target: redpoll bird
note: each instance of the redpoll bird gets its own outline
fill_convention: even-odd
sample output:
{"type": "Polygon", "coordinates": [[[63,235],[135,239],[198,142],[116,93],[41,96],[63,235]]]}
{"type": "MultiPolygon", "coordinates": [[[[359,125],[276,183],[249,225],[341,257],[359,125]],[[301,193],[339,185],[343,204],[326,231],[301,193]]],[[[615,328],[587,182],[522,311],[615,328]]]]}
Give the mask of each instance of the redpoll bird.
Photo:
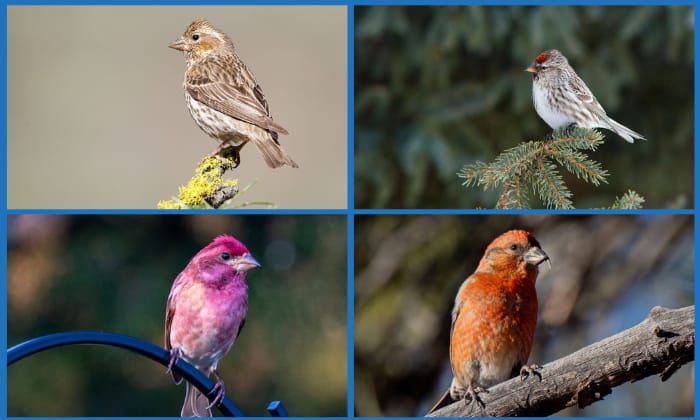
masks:
{"type": "Polygon", "coordinates": [[[533,101],[537,113],[551,128],[556,129],[573,125],[584,128],[603,128],[611,130],[628,142],[633,143],[635,139],[645,139],[642,135],[620,124],[607,116],[605,111],[585,83],[576,73],[562,53],[557,50],[549,50],[540,53],[525,71],[533,73],[533,101]]]}
{"type": "Polygon", "coordinates": [[[214,374],[217,381],[213,391],[216,395],[214,400],[210,405],[205,396],[187,382],[185,401],[181,413],[182,417],[211,417],[210,406],[221,403],[225,394],[223,381],[216,372],[218,361],[229,351],[244,325],[247,311],[247,296],[246,273],[260,265],[252,256],[241,242],[230,236],[222,235],[200,251],[176,278],[172,286],[167,302],[165,340],[166,349],[170,351],[171,357],[169,368],[178,384],[183,379],[173,371],[172,367],[178,358],[182,358],[207,375],[214,374]]]}

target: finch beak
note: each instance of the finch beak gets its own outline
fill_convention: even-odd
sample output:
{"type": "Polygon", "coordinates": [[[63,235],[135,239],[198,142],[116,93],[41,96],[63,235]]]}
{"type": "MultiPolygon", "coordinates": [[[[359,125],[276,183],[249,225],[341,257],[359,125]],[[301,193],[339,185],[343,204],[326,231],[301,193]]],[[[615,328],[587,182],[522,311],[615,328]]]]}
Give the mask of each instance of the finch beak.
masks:
{"type": "Polygon", "coordinates": [[[239,272],[246,272],[250,270],[255,268],[260,267],[260,264],[251,254],[247,253],[242,256],[235,260],[234,260],[232,265],[235,270],[239,272]]]}
{"type": "Polygon", "coordinates": [[[538,70],[532,66],[529,67],[524,70],[527,72],[534,73],[538,73],[538,70]]]}
{"type": "Polygon", "coordinates": [[[538,247],[531,247],[524,255],[524,259],[526,263],[534,265],[539,266],[542,262],[547,261],[551,270],[551,265],[550,260],[547,254],[543,250],[538,247]]]}
{"type": "Polygon", "coordinates": [[[180,38],[175,41],[169,44],[168,47],[171,48],[181,51],[185,51],[187,50],[187,46],[183,38],[180,38]]]}

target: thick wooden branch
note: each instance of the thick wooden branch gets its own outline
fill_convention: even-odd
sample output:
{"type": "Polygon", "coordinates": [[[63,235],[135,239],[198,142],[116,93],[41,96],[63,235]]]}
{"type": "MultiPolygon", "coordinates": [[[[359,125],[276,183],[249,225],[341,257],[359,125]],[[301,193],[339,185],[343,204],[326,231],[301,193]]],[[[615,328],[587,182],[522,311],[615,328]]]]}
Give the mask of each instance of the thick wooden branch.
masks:
{"type": "Polygon", "coordinates": [[[490,388],[488,393],[480,393],[479,398],[483,401],[485,408],[478,404],[467,404],[462,400],[431,413],[430,417],[522,416],[546,416],[557,412],[566,407],[573,406],[583,407],[601,399],[612,392],[612,388],[627,382],[633,382],[658,373],[663,382],[684,364],[694,360],[694,305],[680,309],[670,309],[654,307],[644,321],[629,329],[600,341],[542,367],[541,371],[542,379],[532,376],[522,381],[517,377],[490,388]]]}

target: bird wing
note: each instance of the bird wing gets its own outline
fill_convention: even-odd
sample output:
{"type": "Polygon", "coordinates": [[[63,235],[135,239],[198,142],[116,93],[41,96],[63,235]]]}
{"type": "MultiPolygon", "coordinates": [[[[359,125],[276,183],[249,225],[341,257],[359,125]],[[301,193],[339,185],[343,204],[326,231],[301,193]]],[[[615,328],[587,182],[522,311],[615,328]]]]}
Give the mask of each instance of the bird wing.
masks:
{"type": "MultiPolygon", "coordinates": [[[[461,309],[464,303],[464,300],[460,298],[462,291],[467,285],[469,283],[473,281],[473,276],[471,276],[465,280],[460,287],[456,296],[454,306],[452,312],[450,331],[450,343],[452,343],[453,334],[456,322],[461,312],[461,309]]],[[[450,349],[450,365],[453,366],[452,356],[452,352],[450,349]]],[[[453,373],[454,376],[454,370],[453,373]]]]}
{"type": "Polygon", "coordinates": [[[456,301],[454,306],[452,312],[450,331],[450,339],[452,339],[453,334],[456,321],[459,316],[459,314],[463,305],[463,301],[456,301]]]}
{"type": "Polygon", "coordinates": [[[585,107],[587,107],[597,115],[605,115],[606,113],[593,94],[581,78],[577,76],[570,79],[569,85],[572,91],[578,100],[582,102],[585,107]]]}
{"type": "Polygon", "coordinates": [[[272,120],[269,111],[269,107],[262,90],[252,75],[242,62],[231,55],[224,58],[220,57],[201,63],[187,72],[185,80],[185,87],[187,91],[194,99],[220,112],[240,120],[277,133],[288,134],[286,129],[272,120]]]}
{"type": "MultiPolygon", "coordinates": [[[[455,325],[461,311],[462,306],[464,301],[459,299],[460,293],[462,289],[470,279],[466,279],[460,288],[460,292],[457,293],[457,299],[455,300],[455,304],[452,311],[452,319],[450,329],[450,340],[452,340],[453,333],[455,325]]],[[[427,414],[433,413],[433,412],[454,402],[451,396],[450,389],[451,391],[451,385],[443,394],[441,397],[428,412],[427,414]]],[[[450,366],[453,367],[452,354],[451,349],[449,353],[450,357],[450,366]]],[[[453,383],[457,380],[453,369],[453,383]]]]}
{"type": "Polygon", "coordinates": [[[166,306],[165,327],[165,346],[166,350],[170,350],[172,347],[170,339],[170,332],[172,323],[176,310],[176,301],[175,296],[178,295],[183,284],[183,275],[185,271],[184,269],[176,278],[174,281],[169,294],[166,306]]]}
{"type": "MultiPolygon", "coordinates": [[[[170,339],[170,334],[172,322],[176,311],[176,301],[175,297],[179,292],[183,283],[183,277],[184,269],[176,278],[169,294],[166,306],[165,327],[165,348],[169,351],[173,348],[170,339]]],[[[172,371],[171,373],[176,384],[180,383],[182,379],[181,376],[172,371]]]]}
{"type": "Polygon", "coordinates": [[[171,350],[172,347],[170,339],[170,333],[172,321],[175,313],[175,301],[173,297],[173,291],[176,289],[174,284],[169,295],[166,306],[165,327],[165,335],[164,339],[165,345],[166,350],[171,350]]]}

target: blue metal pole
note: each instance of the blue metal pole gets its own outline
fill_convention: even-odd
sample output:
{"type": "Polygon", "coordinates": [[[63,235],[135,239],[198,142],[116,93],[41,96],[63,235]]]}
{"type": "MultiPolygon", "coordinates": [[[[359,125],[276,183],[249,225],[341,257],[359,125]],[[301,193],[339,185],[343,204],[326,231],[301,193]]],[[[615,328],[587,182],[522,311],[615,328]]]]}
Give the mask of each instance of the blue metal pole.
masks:
{"type": "MultiPolygon", "coordinates": [[[[170,360],[169,352],[151,343],[127,335],[95,331],[75,331],[48,335],[29,340],[13,347],[7,351],[7,366],[35,353],[61,346],[77,344],[94,344],[118,347],[130,350],[147,357],[167,367],[170,360]]],[[[182,359],[178,360],[172,368],[211,400],[216,394],[209,395],[215,386],[204,374],[182,359]]],[[[243,417],[242,413],[226,395],[218,408],[224,416],[243,417]]]]}

